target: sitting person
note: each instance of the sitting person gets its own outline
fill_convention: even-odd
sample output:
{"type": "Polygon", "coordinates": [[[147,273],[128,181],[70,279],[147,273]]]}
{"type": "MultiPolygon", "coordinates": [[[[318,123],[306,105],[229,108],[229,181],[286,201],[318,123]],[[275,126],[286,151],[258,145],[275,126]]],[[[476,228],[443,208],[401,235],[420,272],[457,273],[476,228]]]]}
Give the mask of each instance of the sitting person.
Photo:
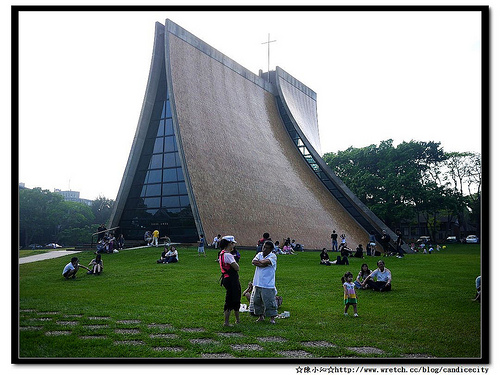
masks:
{"type": "Polygon", "coordinates": [[[293,251],[303,251],[303,245],[298,243],[297,244],[293,238],[290,245],[291,246],[293,251]]]}
{"type": "Polygon", "coordinates": [[[347,257],[352,255],[352,249],[348,248],[346,244],[345,243],[341,243],[339,247],[339,251],[340,251],[342,257],[346,256],[347,257]]]}
{"type": "Polygon", "coordinates": [[[171,246],[169,251],[165,254],[165,259],[164,263],[168,264],[169,263],[173,263],[178,262],[178,253],[177,249],[173,246],[171,246]]]}
{"type": "Polygon", "coordinates": [[[251,296],[253,289],[253,285],[251,280],[248,284],[247,288],[243,291],[242,296],[246,297],[249,303],[251,300],[251,296]]]}
{"type": "Polygon", "coordinates": [[[284,245],[282,250],[283,252],[283,254],[294,254],[294,252],[291,246],[289,241],[287,240],[284,245]]]}
{"type": "Polygon", "coordinates": [[[378,268],[371,273],[361,284],[362,287],[365,287],[367,283],[369,287],[376,291],[381,291],[379,292],[387,291],[391,291],[391,284],[392,278],[390,270],[387,268],[385,268],[385,263],[380,259],[377,263],[378,268]],[[373,280],[376,279],[376,281],[373,280]]]}
{"type": "Polygon", "coordinates": [[[62,274],[65,278],[66,279],[72,278],[76,278],[76,274],[78,271],[80,267],[84,268],[88,271],[90,271],[90,269],[80,264],[79,265],[79,260],[77,257],[73,257],[70,262],[64,268],[62,274]]]}
{"type": "Polygon", "coordinates": [[[278,255],[278,254],[282,254],[282,252],[279,246],[280,244],[279,240],[278,242],[277,240],[274,245],[275,246],[273,252],[274,253],[278,255]]]}
{"type": "Polygon", "coordinates": [[[362,244],[359,244],[354,255],[355,256],[353,257],[364,258],[363,255],[363,249],[362,244]]]}
{"type": "Polygon", "coordinates": [[[89,270],[87,273],[89,274],[100,275],[101,271],[102,273],[103,265],[102,258],[101,254],[100,254],[96,252],[96,257],[90,261],[89,266],[92,266],[92,270],[89,270]]]}
{"type": "Polygon", "coordinates": [[[168,252],[168,248],[169,247],[165,246],[163,252],[161,254],[160,259],[157,260],[157,263],[165,263],[166,261],[167,256],[166,256],[168,252]]]}
{"type": "Polygon", "coordinates": [[[329,266],[334,263],[329,260],[329,256],[327,252],[326,248],[323,248],[320,254],[320,264],[324,265],[328,265],[329,266]]]}
{"type": "Polygon", "coordinates": [[[362,286],[363,281],[370,275],[372,271],[371,271],[366,263],[363,263],[354,283],[355,287],[359,289],[365,289],[369,286],[366,286],[368,285],[362,286]]]}
{"type": "Polygon", "coordinates": [[[370,243],[369,242],[366,246],[366,252],[367,256],[371,256],[375,254],[372,253],[372,247],[370,243]]]}

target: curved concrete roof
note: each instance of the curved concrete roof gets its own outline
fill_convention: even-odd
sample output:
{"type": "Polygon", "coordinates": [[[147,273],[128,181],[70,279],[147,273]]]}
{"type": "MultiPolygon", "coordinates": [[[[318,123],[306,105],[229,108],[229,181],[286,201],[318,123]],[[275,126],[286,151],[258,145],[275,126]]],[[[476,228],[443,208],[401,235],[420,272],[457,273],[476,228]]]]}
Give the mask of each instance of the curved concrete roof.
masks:
{"type": "MultiPolygon", "coordinates": [[[[202,229],[208,238],[218,233],[234,235],[240,245],[254,245],[264,232],[269,232],[274,241],[290,237],[310,248],[330,248],[330,235],[333,229],[339,233],[346,233],[349,246],[353,248],[359,243],[367,243],[368,235],[331,195],[305,162],[286,131],[277,109],[273,92],[260,77],[253,75],[217,51],[189,35],[166,32],[167,80],[169,84],[169,93],[175,108],[174,120],[185,159],[185,168],[188,174],[202,229]]],[[[288,92],[295,104],[294,115],[303,119],[302,123],[318,125],[316,118],[309,119],[312,109],[311,102],[301,100],[292,87],[287,87],[288,92]]],[[[304,130],[309,131],[314,142],[314,125],[307,125],[304,130]]],[[[167,30],[179,30],[167,24],[167,30]]]]}
{"type": "Polygon", "coordinates": [[[316,93],[311,90],[282,69],[278,67],[276,71],[277,73],[277,83],[280,88],[280,92],[290,111],[292,116],[304,135],[317,152],[321,155],[321,148],[318,123],[317,112],[316,93]]]}

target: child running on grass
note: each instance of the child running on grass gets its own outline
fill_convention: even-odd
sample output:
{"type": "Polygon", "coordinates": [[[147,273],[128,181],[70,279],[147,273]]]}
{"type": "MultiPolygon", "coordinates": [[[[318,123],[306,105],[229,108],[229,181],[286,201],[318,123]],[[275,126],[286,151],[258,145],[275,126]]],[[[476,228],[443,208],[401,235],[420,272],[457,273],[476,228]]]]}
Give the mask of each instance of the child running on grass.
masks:
{"type": "Polygon", "coordinates": [[[357,310],[357,297],[355,289],[355,285],[353,282],[353,274],[347,271],[341,279],[343,284],[344,292],[344,304],[345,306],[344,311],[344,315],[348,317],[348,309],[351,304],[354,310],[354,317],[358,317],[357,310]]]}

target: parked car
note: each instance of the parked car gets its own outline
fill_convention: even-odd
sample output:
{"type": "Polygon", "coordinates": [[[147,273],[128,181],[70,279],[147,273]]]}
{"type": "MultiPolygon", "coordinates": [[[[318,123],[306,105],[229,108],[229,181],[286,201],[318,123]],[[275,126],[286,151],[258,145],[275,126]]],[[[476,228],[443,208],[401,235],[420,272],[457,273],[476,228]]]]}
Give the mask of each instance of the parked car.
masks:
{"type": "Polygon", "coordinates": [[[415,242],[418,244],[427,244],[431,242],[431,240],[430,236],[422,236],[415,242]]]}
{"type": "Polygon", "coordinates": [[[479,238],[475,235],[470,235],[466,237],[466,241],[464,242],[474,244],[479,243],[479,238]]]}
{"type": "Polygon", "coordinates": [[[48,244],[44,247],[54,249],[58,248],[62,248],[62,246],[58,244],[54,243],[50,243],[48,244]]]}
{"type": "Polygon", "coordinates": [[[43,247],[42,245],[36,244],[31,244],[27,247],[32,250],[38,249],[42,249],[43,247]]]}
{"type": "Polygon", "coordinates": [[[456,236],[450,236],[446,238],[446,242],[449,243],[457,243],[459,242],[456,236]]]}

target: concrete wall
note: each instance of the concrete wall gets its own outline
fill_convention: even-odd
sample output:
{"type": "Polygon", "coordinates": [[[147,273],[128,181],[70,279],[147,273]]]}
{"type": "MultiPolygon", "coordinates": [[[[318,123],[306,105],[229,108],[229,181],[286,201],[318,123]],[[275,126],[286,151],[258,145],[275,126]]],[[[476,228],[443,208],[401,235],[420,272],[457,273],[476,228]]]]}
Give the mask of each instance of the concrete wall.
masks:
{"type": "MultiPolygon", "coordinates": [[[[171,33],[166,33],[166,42],[168,79],[171,85],[171,98],[175,103],[178,136],[183,148],[187,170],[203,231],[209,239],[217,234],[232,234],[241,245],[254,245],[264,232],[269,232],[274,240],[290,237],[310,248],[330,248],[330,234],[334,228],[339,234],[346,233],[348,245],[353,248],[359,243],[366,244],[369,236],[346,212],[321,183],[303,160],[289,137],[279,116],[272,92],[259,83],[259,77],[249,77],[247,73],[241,74],[224,63],[224,59],[210,57],[205,44],[202,49],[171,33]]],[[[302,116],[301,108],[297,108],[296,116],[302,116]]]]}

